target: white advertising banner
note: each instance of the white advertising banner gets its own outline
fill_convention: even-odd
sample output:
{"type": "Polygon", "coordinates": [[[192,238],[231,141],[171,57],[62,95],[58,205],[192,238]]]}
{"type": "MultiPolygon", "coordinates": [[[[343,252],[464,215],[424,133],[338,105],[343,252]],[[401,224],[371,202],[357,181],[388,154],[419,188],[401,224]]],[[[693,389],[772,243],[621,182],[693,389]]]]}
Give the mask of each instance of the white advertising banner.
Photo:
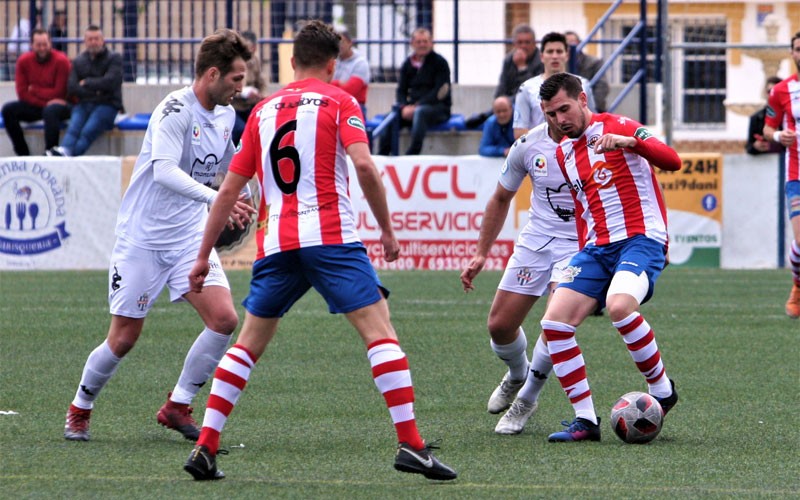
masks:
{"type": "MultiPolygon", "coordinates": [[[[380,232],[359,187],[355,173],[351,168],[350,190],[358,222],[359,233],[367,248],[370,259],[376,269],[406,269],[461,270],[474,253],[485,206],[496,188],[498,176],[503,162],[500,158],[475,156],[432,156],[374,157],[386,189],[392,225],[401,246],[401,256],[396,262],[388,263],[383,260],[380,232]]],[[[512,252],[517,233],[526,219],[517,215],[516,204],[512,204],[506,223],[488,256],[485,269],[490,270],[503,269],[512,252]]]]}
{"type": "Polygon", "coordinates": [[[121,159],[117,157],[87,157],[66,158],[44,157],[14,157],[0,158],[0,270],[107,269],[115,238],[114,229],[121,198],[121,159]]]}

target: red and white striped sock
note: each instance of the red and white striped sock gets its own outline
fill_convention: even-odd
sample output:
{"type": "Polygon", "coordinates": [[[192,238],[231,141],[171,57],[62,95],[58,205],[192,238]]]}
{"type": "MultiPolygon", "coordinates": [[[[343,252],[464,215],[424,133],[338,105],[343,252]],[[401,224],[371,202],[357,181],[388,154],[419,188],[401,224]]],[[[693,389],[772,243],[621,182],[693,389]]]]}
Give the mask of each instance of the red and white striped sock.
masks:
{"type": "Polygon", "coordinates": [[[791,249],[789,257],[789,261],[791,270],[792,271],[793,281],[796,286],[800,286],[800,245],[798,245],[797,241],[793,240],[791,245],[791,249]]]}
{"type": "Polygon", "coordinates": [[[575,337],[575,328],[565,323],[546,320],[541,320],[541,325],[547,342],[547,346],[553,363],[553,370],[570,401],[574,409],[577,417],[583,418],[597,424],[597,419],[593,404],[590,387],[586,375],[585,364],[582,354],[575,337]]]}
{"type": "Polygon", "coordinates": [[[621,334],[629,352],[639,370],[645,378],[649,386],[649,392],[653,395],[659,397],[669,397],[672,391],[663,364],[653,331],[648,323],[644,319],[639,312],[634,312],[619,322],[613,322],[613,325],[621,334]]]}
{"type": "Polygon", "coordinates": [[[248,380],[250,374],[257,360],[247,349],[237,343],[228,350],[221,360],[215,372],[199,438],[196,444],[206,446],[211,454],[216,454],[219,447],[220,435],[227,419],[236,403],[248,380]]]}
{"type": "Polygon", "coordinates": [[[416,449],[424,448],[424,442],[419,434],[416,424],[413,405],[414,401],[414,392],[407,358],[396,339],[383,339],[374,342],[368,346],[367,354],[372,370],[373,378],[378,389],[384,397],[397,433],[398,441],[406,443],[416,449]]]}

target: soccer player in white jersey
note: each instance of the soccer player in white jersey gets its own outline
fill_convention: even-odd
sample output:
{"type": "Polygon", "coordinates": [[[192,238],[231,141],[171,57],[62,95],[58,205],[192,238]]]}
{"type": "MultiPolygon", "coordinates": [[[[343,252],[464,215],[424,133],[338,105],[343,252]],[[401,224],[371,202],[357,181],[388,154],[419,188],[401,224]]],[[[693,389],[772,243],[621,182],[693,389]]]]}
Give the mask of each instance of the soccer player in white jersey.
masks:
{"type": "Polygon", "coordinates": [[[242,137],[241,151],[235,155],[210,214],[197,259],[189,277],[196,292],[211,275],[209,255],[241,188],[256,174],[263,196],[259,207],[257,239],[258,248],[249,295],[245,300],[245,319],[236,344],[226,352],[215,373],[200,436],[183,468],[199,481],[225,477],[215,464],[221,432],[256,363],[275,334],[281,317],[313,286],[326,300],[330,313],[343,313],[362,337],[376,386],[384,396],[399,442],[393,467],[404,472],[419,473],[430,479],[449,480],[458,476],[454,470],[438,460],[418,433],[414,411],[414,392],[407,360],[392,325],[385,296],[389,295],[372,267],[356,229],[356,221],[348,189],[349,180],[347,156],[352,160],[361,188],[380,229],[385,260],[392,261],[399,256],[399,244],[392,229],[382,181],[370,155],[366,133],[356,99],[330,83],[339,49],[339,35],[321,20],[307,21],[294,38],[292,63],[296,80],[260,103],[251,114],[242,137]]]}
{"type": "MultiPolygon", "coordinates": [[[[790,317],[796,319],[800,316],[800,127],[800,80],[797,73],[775,85],[770,93],[763,132],[765,137],[779,143],[786,148],[785,155],[785,174],[786,178],[785,193],[787,207],[793,233],[793,237],[789,259],[793,281],[793,285],[785,307],[786,314],[790,317]]],[[[800,72],[800,31],[791,38],[791,55],[798,72],[800,72]]]]}
{"type": "MultiPolygon", "coordinates": [[[[516,94],[513,121],[514,137],[519,138],[529,130],[545,122],[545,118],[541,108],[541,100],[539,96],[540,87],[545,80],[555,74],[567,71],[569,55],[569,48],[566,36],[560,33],[552,32],[545,35],[541,41],[541,50],[544,67],[544,73],[531,78],[523,83],[516,94]]],[[[587,96],[589,109],[593,111],[596,109],[589,81],[582,77],[574,75],[580,79],[587,96]]]]}
{"type": "Polygon", "coordinates": [[[525,178],[530,177],[532,187],[529,220],[520,233],[495,295],[487,321],[492,350],[509,367],[500,384],[491,395],[486,409],[493,414],[509,409],[494,428],[497,434],[516,434],[522,432],[527,421],[537,409],[539,395],[552,369],[552,364],[544,339],[538,337],[529,363],[527,356],[527,339],[521,325],[538,298],[549,294],[561,279],[570,259],[578,250],[573,201],[567,184],[556,162],[555,151],[563,135],[546,121],[529,132],[514,143],[502,168],[496,189],[485,208],[475,254],[461,274],[462,286],[466,292],[474,289],[474,280],[483,268],[486,258],[504,223],[512,200],[525,178]]]}
{"type": "Polygon", "coordinates": [[[668,377],[652,330],[639,311],[640,305],[652,296],[656,281],[666,263],[667,243],[666,206],[652,166],[673,172],[681,169],[681,161],[676,152],[655,137],[642,125],[628,118],[608,113],[594,114],[590,111],[579,79],[567,73],[559,73],[547,79],[541,87],[542,110],[565,137],[556,151],[559,166],[573,193],[580,250],[569,263],[565,280],[560,283],[545,312],[541,324],[556,374],[575,411],[575,419],[562,431],[550,434],[550,442],[600,441],[600,422],[595,412],[582,354],[575,337],[576,328],[599,305],[605,304],[614,326],[622,337],[637,367],[647,382],[648,392],[659,401],[665,414],[678,402],[678,396],[673,383],[668,377]]]}
{"type": "MultiPolygon", "coordinates": [[[[250,53],[240,36],[232,30],[219,30],[202,41],[196,60],[194,84],[171,93],[157,107],[151,117],[129,186],[122,200],[116,227],[117,239],[112,253],[109,271],[109,298],[111,323],[106,340],[88,356],[76,394],[68,411],[64,435],[67,440],[89,440],[89,416],[99,393],[115,372],[121,360],[134,346],[141,333],[146,316],[162,290],[168,286],[171,301],[189,301],[206,325],[187,354],[179,380],[157,415],[158,423],[181,433],[187,439],[196,440],[199,434],[189,403],[209,377],[227,348],[230,337],[238,322],[227,280],[216,255],[211,256],[212,271],[203,290],[191,290],[187,275],[195,259],[208,211],[217,194],[210,186],[215,177],[226,169],[235,150],[230,139],[235,117],[230,101],[241,90],[250,53]]],[[[228,208],[227,215],[240,226],[255,210],[244,195],[228,208]]]]}

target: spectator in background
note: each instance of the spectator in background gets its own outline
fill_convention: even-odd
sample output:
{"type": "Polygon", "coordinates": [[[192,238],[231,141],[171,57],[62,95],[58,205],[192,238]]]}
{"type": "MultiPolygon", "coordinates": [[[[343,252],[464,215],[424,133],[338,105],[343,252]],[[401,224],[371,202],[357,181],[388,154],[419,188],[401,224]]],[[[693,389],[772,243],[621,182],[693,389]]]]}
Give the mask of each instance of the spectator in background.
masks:
{"type": "Polygon", "coordinates": [[[30,152],[23,133],[20,122],[31,122],[44,119],[45,150],[58,145],[61,122],[69,118],[70,110],[66,101],[67,83],[71,65],[67,56],[58,50],[52,49],[50,37],[45,30],[37,29],[32,33],[31,42],[32,50],[20,56],[16,63],[15,84],[18,100],[5,103],[2,108],[2,115],[6,131],[18,156],[28,156],[30,152]]]}
{"type": "Polygon", "coordinates": [[[366,102],[371,75],[369,65],[365,57],[353,49],[353,41],[347,30],[339,31],[341,37],[339,57],[337,59],[333,78],[331,84],[344,90],[357,99],[360,106],[365,119],[366,119],[366,102]]]}
{"type": "MultiPolygon", "coordinates": [[[[66,11],[62,9],[63,10],[55,10],[53,19],[48,29],[51,40],[54,40],[67,37],[66,18],[66,11]]],[[[66,52],[67,48],[67,43],[60,41],[52,41],[53,48],[62,52],[66,52]]]]}
{"type": "Polygon", "coordinates": [[[122,58],[120,54],[112,52],[106,47],[101,27],[90,25],[85,32],[84,38],[85,50],[73,62],[68,82],[68,95],[77,101],[72,110],[69,125],[60,146],[53,147],[47,151],[48,156],[79,156],[84,154],[95,140],[104,132],[113,128],[117,113],[123,110],[122,99],[122,58]]]}
{"type": "MultiPolygon", "coordinates": [[[[503,95],[513,99],[522,83],[543,72],[544,68],[539,50],[537,48],[534,30],[528,24],[519,24],[512,29],[512,37],[513,49],[504,56],[499,82],[494,93],[495,98],[503,95]]],[[[477,128],[493,115],[491,110],[471,115],[465,123],[468,128],[477,128]]]]}
{"type": "Polygon", "coordinates": [[[512,31],[513,48],[504,58],[499,82],[495,92],[495,97],[505,95],[513,99],[522,83],[531,78],[544,72],[544,66],[539,52],[537,48],[534,30],[528,24],[519,24],[512,31]]]}
{"type": "MultiPolygon", "coordinates": [[[[541,106],[541,100],[539,96],[540,88],[546,79],[553,75],[566,72],[569,55],[567,40],[563,34],[552,32],[544,36],[541,41],[541,51],[545,69],[543,73],[532,78],[522,84],[516,96],[513,121],[514,137],[519,138],[533,128],[546,121],[541,106]]],[[[582,87],[587,97],[588,106],[591,111],[595,111],[596,107],[588,80],[577,75],[573,75],[581,80],[582,87]]]]}
{"type": "MultiPolygon", "coordinates": [[[[764,153],[777,153],[783,151],[780,144],[767,139],[762,135],[767,111],[766,106],[750,116],[748,136],[745,148],[747,153],[752,155],[756,155],[764,153]]],[[[767,79],[765,87],[765,94],[768,96],[775,85],[782,80],[776,76],[772,76],[767,79]]]]}
{"type": "MultiPolygon", "coordinates": [[[[410,155],[420,154],[425,136],[429,127],[450,119],[451,109],[450,69],[446,60],[433,50],[432,34],[427,28],[417,28],[412,34],[411,45],[412,53],[401,66],[398,86],[396,93],[396,102],[400,115],[401,126],[411,126],[411,142],[405,154],[410,155]]],[[[380,143],[380,153],[385,155],[390,153],[391,145],[391,138],[384,134],[380,143]]]]}
{"type": "Polygon", "coordinates": [[[499,96],[494,100],[493,107],[493,115],[483,124],[483,132],[479,148],[479,154],[483,156],[494,157],[506,157],[515,139],[512,126],[513,110],[511,99],[506,96],[499,96]]]}
{"type": "MultiPolygon", "coordinates": [[[[577,75],[585,78],[591,80],[603,65],[603,60],[599,58],[586,54],[582,51],[576,51],[576,56],[575,66],[577,75]]],[[[610,89],[609,85],[604,76],[591,87],[596,107],[595,111],[601,113],[607,111],[607,99],[610,89]]],[[[569,46],[577,47],[581,41],[578,35],[573,31],[567,31],[565,34],[569,46]]]]}
{"type": "Polygon", "coordinates": [[[257,54],[258,46],[256,33],[250,31],[244,31],[241,34],[252,56],[246,63],[247,69],[244,86],[241,93],[237,94],[231,103],[236,112],[236,120],[232,134],[233,143],[238,144],[246,123],[251,111],[260,100],[264,97],[266,90],[266,81],[262,74],[262,69],[260,60],[257,54]]]}

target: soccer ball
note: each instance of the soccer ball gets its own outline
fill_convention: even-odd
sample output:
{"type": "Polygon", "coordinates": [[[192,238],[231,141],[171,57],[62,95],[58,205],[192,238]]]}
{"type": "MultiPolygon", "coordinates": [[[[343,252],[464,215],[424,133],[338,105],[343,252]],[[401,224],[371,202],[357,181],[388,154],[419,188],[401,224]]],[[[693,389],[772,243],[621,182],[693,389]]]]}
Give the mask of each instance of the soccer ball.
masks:
{"type": "Polygon", "coordinates": [[[663,417],[663,411],[658,401],[652,396],[646,393],[638,392],[630,392],[620,397],[611,409],[611,426],[617,436],[624,442],[634,444],[642,444],[650,442],[658,436],[662,427],[663,417]]]}

